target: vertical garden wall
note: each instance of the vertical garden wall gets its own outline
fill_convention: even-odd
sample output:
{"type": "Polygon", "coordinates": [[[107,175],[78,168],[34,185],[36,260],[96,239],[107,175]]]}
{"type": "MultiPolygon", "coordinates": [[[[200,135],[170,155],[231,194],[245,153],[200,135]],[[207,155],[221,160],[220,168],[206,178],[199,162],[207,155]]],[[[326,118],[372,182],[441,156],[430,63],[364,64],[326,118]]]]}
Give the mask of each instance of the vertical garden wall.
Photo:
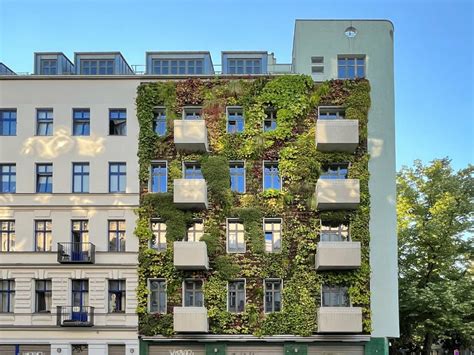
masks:
{"type": "Polygon", "coordinates": [[[172,314],[173,306],[182,306],[181,286],[184,278],[204,278],[204,297],[209,316],[210,334],[291,334],[307,336],[317,331],[316,311],[320,303],[321,284],[348,285],[352,304],[363,308],[363,332],[370,332],[369,210],[367,135],[367,116],[370,105],[370,86],[367,80],[342,81],[336,80],[316,85],[309,76],[289,75],[254,80],[227,79],[170,81],[144,83],[139,86],[136,103],[140,127],[139,146],[140,179],[142,192],[138,223],[135,233],[140,242],[138,299],[139,333],[147,336],[173,334],[172,314]],[[362,246],[362,263],[360,269],[347,271],[316,271],[314,262],[321,219],[349,221],[352,240],[360,241],[362,246]],[[352,211],[315,211],[314,190],[322,165],[329,163],[350,162],[349,177],[360,179],[361,207],[352,211]],[[355,153],[325,153],[317,151],[315,145],[316,114],[318,105],[345,106],[346,118],[359,120],[360,144],[355,153]],[[208,186],[210,208],[200,212],[178,210],[173,204],[173,179],[181,177],[182,161],[199,160],[208,186]],[[205,272],[177,271],[173,265],[173,241],[183,239],[194,217],[203,219],[211,269],[205,272]],[[173,120],[181,118],[182,107],[188,105],[200,105],[207,125],[210,152],[205,154],[186,154],[176,151],[173,140],[173,120]],[[147,310],[148,278],[164,278],[167,283],[167,314],[149,314],[147,310]],[[238,217],[244,223],[247,252],[242,254],[226,254],[226,218],[238,217]],[[262,281],[266,278],[282,278],[284,283],[282,312],[263,314],[264,293],[262,281]],[[277,217],[283,220],[282,252],[271,254],[264,252],[263,217],[277,217]],[[227,313],[227,281],[236,278],[246,278],[246,305],[244,314],[227,313]],[[149,166],[152,160],[168,160],[168,193],[162,194],[148,193],[149,166]],[[262,160],[278,161],[283,183],[282,191],[262,189],[262,160]],[[246,194],[237,194],[230,191],[229,160],[244,160],[246,165],[246,194]],[[150,218],[161,218],[167,225],[167,251],[158,252],[148,247],[151,237],[150,218]],[[243,106],[245,120],[244,133],[226,134],[226,106],[243,106]],[[153,109],[157,106],[165,106],[168,128],[166,137],[159,137],[153,130],[153,109]],[[277,111],[277,129],[264,133],[262,127],[265,110],[271,106],[277,111]]]}

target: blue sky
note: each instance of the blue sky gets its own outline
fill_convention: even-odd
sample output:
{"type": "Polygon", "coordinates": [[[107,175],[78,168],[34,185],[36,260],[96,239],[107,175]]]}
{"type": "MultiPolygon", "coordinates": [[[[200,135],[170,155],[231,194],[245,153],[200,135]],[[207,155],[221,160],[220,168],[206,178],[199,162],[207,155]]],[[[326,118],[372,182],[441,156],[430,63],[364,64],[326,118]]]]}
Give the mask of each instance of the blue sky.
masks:
{"type": "Polygon", "coordinates": [[[296,18],[326,19],[331,18],[381,18],[393,20],[395,27],[396,123],[397,149],[397,167],[411,164],[414,159],[421,159],[426,162],[434,158],[448,156],[453,159],[454,168],[461,168],[474,161],[474,86],[473,81],[474,9],[472,0],[357,0],[353,1],[331,0],[181,0],[155,1],[94,0],[0,0],[0,60],[18,72],[33,71],[33,51],[63,51],[72,59],[74,51],[97,51],[120,50],[130,64],[143,64],[146,50],[210,50],[215,63],[219,61],[221,50],[266,50],[274,52],[279,62],[290,62],[294,22],[296,18]]]}

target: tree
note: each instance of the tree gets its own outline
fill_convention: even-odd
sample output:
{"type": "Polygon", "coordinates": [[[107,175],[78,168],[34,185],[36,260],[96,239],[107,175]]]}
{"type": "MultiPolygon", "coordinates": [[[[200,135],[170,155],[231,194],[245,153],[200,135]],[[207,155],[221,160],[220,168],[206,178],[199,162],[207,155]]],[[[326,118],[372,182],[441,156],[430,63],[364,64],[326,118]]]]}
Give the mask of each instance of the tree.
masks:
{"type": "Polygon", "coordinates": [[[434,342],[455,346],[461,341],[465,347],[474,339],[474,294],[472,265],[473,245],[474,166],[471,165],[454,173],[449,158],[433,160],[430,165],[423,165],[421,161],[416,161],[411,168],[403,167],[398,174],[397,182],[398,193],[397,200],[399,254],[400,320],[401,332],[400,345],[411,350],[428,352],[434,342]]]}

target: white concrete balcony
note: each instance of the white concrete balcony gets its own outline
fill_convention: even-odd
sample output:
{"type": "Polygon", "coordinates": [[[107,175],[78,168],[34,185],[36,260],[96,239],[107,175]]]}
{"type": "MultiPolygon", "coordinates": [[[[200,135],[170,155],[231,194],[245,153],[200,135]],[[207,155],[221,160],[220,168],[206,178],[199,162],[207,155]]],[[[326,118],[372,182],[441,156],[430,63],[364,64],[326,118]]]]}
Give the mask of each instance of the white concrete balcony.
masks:
{"type": "Polygon", "coordinates": [[[208,151],[208,145],[207,130],[205,120],[174,120],[174,142],[177,149],[179,150],[195,152],[203,152],[208,151]]]}
{"type": "Polygon", "coordinates": [[[362,333],[362,308],[358,307],[320,307],[317,312],[318,324],[318,333],[362,333]]]}
{"type": "Polygon", "coordinates": [[[316,185],[316,201],[317,209],[322,210],[354,209],[358,207],[360,203],[360,184],[358,179],[319,179],[316,185]]]}
{"type": "Polygon", "coordinates": [[[208,323],[208,319],[207,308],[203,307],[174,307],[173,310],[174,332],[201,333],[207,333],[209,329],[208,323]]]}
{"type": "Polygon", "coordinates": [[[359,130],[358,126],[359,124],[358,120],[346,119],[338,119],[324,120],[317,120],[316,127],[316,148],[321,151],[331,151],[354,152],[359,143],[359,130]]]}
{"type": "Polygon", "coordinates": [[[174,182],[173,199],[174,203],[178,208],[185,209],[207,209],[208,205],[207,190],[207,184],[205,179],[175,179],[174,182]]]}
{"type": "Polygon", "coordinates": [[[199,241],[194,242],[188,241],[177,241],[173,243],[174,251],[174,265],[176,269],[187,270],[207,270],[209,267],[208,261],[207,246],[205,242],[199,241]]]}
{"type": "Polygon", "coordinates": [[[359,242],[336,241],[338,242],[319,242],[316,255],[316,270],[334,270],[355,269],[360,267],[361,263],[361,246],[359,242]]]}

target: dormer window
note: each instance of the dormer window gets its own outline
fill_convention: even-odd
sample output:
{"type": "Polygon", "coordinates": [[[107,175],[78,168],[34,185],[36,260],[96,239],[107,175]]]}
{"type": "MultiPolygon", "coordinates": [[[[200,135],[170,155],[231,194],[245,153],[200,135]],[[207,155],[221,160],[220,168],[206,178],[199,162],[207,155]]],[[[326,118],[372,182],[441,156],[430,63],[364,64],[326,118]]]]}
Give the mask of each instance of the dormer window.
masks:
{"type": "Polygon", "coordinates": [[[43,75],[56,75],[57,73],[57,59],[41,59],[40,64],[40,74],[43,75]]]}
{"type": "Polygon", "coordinates": [[[114,60],[97,60],[81,59],[81,75],[114,75],[114,60]]]}
{"type": "Polygon", "coordinates": [[[254,59],[228,59],[228,74],[262,74],[262,58],[256,58],[254,59]]]}

